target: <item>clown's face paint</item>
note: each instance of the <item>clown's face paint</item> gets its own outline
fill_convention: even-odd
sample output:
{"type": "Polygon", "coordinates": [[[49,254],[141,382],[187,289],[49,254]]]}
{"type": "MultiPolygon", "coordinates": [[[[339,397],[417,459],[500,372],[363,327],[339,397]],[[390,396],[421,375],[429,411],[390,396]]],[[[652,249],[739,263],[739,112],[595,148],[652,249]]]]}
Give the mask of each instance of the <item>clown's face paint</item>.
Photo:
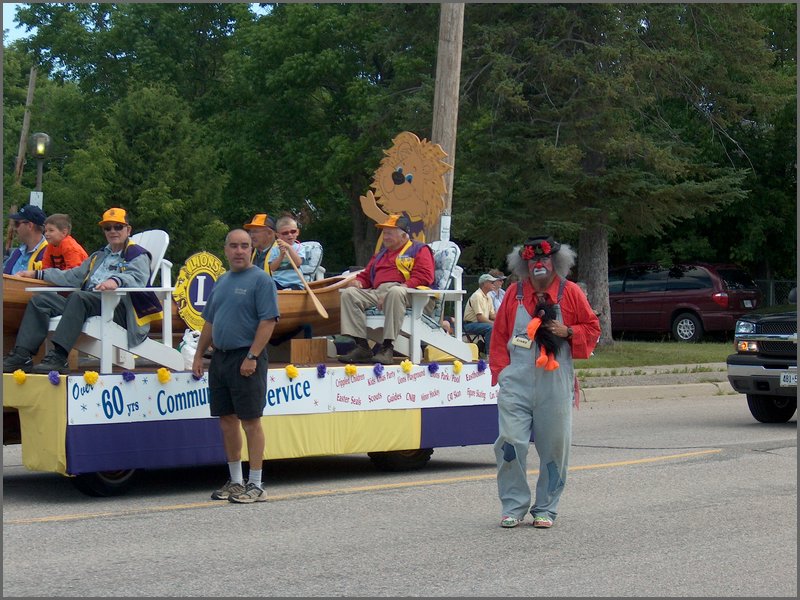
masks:
{"type": "Polygon", "coordinates": [[[550,279],[553,273],[553,267],[552,262],[549,256],[542,256],[535,259],[528,261],[528,270],[532,281],[544,282],[550,279]]]}

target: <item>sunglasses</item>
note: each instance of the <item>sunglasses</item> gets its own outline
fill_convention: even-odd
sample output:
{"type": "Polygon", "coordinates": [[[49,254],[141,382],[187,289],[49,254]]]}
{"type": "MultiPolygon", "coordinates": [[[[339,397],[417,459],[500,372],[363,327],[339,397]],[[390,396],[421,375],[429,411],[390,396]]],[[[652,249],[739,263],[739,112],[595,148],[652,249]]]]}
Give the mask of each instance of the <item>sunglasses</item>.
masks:
{"type": "Polygon", "coordinates": [[[298,233],[298,231],[297,229],[294,229],[290,230],[279,232],[280,235],[294,235],[298,233]]]}
{"type": "Polygon", "coordinates": [[[30,221],[24,220],[20,220],[18,221],[12,220],[15,228],[18,227],[23,224],[30,223],[30,221]]]}
{"type": "Polygon", "coordinates": [[[116,224],[112,225],[108,225],[103,227],[104,232],[109,232],[113,230],[116,231],[120,231],[124,229],[128,225],[119,224],[116,224]]]}

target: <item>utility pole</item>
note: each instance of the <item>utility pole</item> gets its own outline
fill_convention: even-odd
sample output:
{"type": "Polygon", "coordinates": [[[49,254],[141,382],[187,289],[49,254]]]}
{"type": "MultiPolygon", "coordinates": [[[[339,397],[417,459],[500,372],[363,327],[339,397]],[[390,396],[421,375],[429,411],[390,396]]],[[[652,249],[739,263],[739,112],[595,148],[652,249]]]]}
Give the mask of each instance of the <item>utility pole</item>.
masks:
{"type": "Polygon", "coordinates": [[[431,142],[439,144],[447,155],[446,161],[453,167],[444,174],[446,192],[443,212],[438,222],[425,232],[426,241],[442,240],[446,241],[450,239],[450,226],[452,206],[452,192],[455,158],[463,31],[464,3],[456,3],[442,2],[441,7],[434,100],[433,121],[431,142]]]}
{"type": "MultiPolygon", "coordinates": [[[[24,167],[28,133],[30,126],[30,112],[33,100],[37,70],[35,66],[31,66],[24,115],[18,150],[18,154],[15,165],[15,184],[20,184],[24,167]]],[[[14,229],[13,224],[9,221],[7,228],[4,250],[4,255],[8,255],[10,251],[14,235],[14,229]]],[[[13,214],[17,212],[18,208],[16,204],[12,204],[9,210],[9,214],[13,214]]]]}

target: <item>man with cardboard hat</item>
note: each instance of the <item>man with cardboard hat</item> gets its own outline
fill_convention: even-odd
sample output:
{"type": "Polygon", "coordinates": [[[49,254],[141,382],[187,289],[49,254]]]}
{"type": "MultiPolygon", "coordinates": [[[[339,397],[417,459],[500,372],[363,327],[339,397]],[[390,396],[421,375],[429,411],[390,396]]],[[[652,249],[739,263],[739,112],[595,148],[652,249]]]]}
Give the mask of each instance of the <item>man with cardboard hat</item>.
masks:
{"type": "Polygon", "coordinates": [[[408,290],[415,288],[431,288],[434,280],[434,261],[432,251],[427,245],[410,239],[411,223],[407,217],[397,214],[391,214],[384,223],[375,224],[383,233],[383,248],[372,257],[364,270],[357,275],[342,292],[341,303],[341,334],[353,337],[356,345],[354,349],[339,358],[342,363],[378,363],[389,364],[393,362],[394,342],[399,332],[406,310],[410,305],[408,290]],[[384,341],[374,357],[367,340],[365,310],[375,306],[384,312],[384,341]]]}

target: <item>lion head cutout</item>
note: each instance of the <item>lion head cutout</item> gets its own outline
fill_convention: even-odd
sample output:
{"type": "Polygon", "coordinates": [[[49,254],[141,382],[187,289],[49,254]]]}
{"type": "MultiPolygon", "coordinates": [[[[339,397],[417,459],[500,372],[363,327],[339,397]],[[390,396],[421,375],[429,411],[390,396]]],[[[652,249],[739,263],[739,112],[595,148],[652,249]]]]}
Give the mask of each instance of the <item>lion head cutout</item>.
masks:
{"type": "MultiPolygon", "coordinates": [[[[360,200],[364,214],[377,223],[382,223],[393,213],[402,214],[408,217],[412,222],[411,238],[425,243],[424,227],[435,226],[444,207],[446,189],[443,175],[452,167],[442,161],[446,155],[441,146],[419,138],[411,132],[402,132],[394,138],[392,148],[383,151],[385,155],[374,175],[370,190],[360,200]]],[[[377,249],[382,245],[382,235],[378,240],[377,249]]]]}

